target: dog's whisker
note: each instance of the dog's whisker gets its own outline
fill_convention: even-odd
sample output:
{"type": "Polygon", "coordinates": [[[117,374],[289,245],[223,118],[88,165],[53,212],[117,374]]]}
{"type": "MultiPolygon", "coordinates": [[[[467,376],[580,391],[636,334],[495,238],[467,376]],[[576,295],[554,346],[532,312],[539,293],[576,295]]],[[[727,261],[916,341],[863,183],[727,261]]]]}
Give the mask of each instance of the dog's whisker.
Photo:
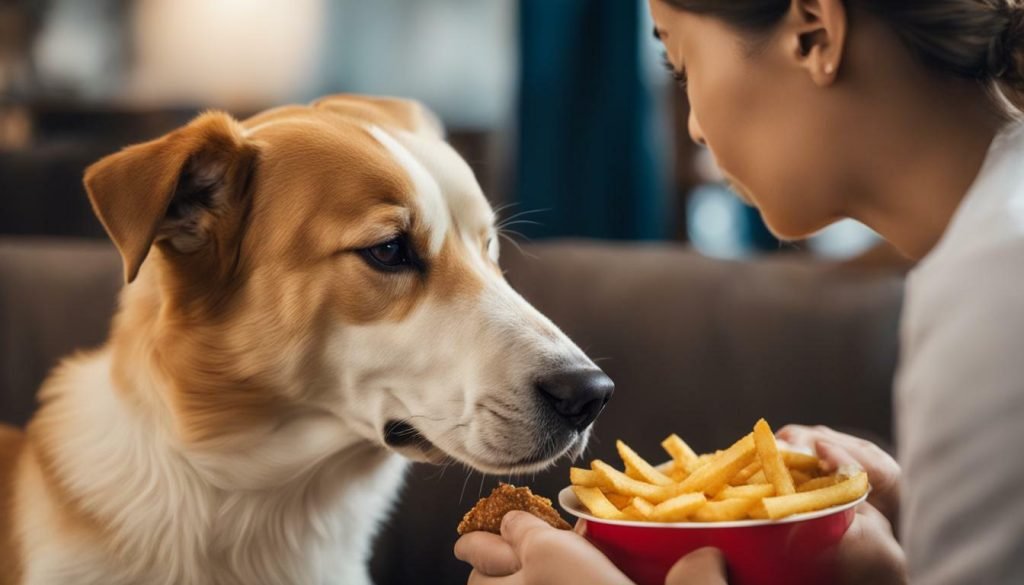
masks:
{"type": "Polygon", "coordinates": [[[461,504],[463,502],[466,488],[468,484],[470,478],[473,473],[473,469],[467,466],[467,473],[460,494],[459,503],[461,504]]]}
{"type": "Polygon", "coordinates": [[[507,235],[505,236],[513,235],[527,242],[533,241],[530,237],[520,232],[515,230],[503,229],[501,233],[507,235]]]}
{"type": "Polygon", "coordinates": [[[525,256],[531,258],[535,260],[539,260],[539,257],[524,250],[520,244],[515,240],[503,232],[500,232],[499,235],[511,243],[516,246],[520,253],[525,256]]]}
{"type": "Polygon", "coordinates": [[[508,209],[522,204],[522,201],[510,201],[500,204],[496,209],[496,213],[504,211],[508,209]]]}
{"type": "Polygon", "coordinates": [[[545,224],[532,220],[521,219],[517,220],[504,222],[498,225],[496,229],[502,230],[506,230],[508,227],[516,225],[533,225],[540,226],[545,224]]]}
{"type": "Polygon", "coordinates": [[[439,476],[438,474],[438,479],[443,479],[445,473],[448,468],[451,467],[454,462],[454,458],[447,456],[443,461],[441,466],[439,476]]]}
{"type": "Polygon", "coordinates": [[[539,209],[523,210],[501,220],[507,222],[527,215],[548,212],[552,210],[551,208],[541,208],[539,209]]]}
{"type": "Polygon", "coordinates": [[[518,205],[521,205],[522,202],[515,201],[509,202],[499,205],[493,209],[493,213],[496,218],[501,216],[500,214],[509,209],[518,205]]]}

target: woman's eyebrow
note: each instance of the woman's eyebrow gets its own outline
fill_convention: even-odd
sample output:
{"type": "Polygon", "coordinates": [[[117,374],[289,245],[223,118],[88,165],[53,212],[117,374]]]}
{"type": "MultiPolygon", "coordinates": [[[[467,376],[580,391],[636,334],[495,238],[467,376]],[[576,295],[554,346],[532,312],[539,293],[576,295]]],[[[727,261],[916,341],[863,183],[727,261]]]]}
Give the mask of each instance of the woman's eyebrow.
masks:
{"type": "Polygon", "coordinates": [[[652,30],[653,35],[655,39],[660,40],[662,39],[662,33],[655,25],[652,30]]]}

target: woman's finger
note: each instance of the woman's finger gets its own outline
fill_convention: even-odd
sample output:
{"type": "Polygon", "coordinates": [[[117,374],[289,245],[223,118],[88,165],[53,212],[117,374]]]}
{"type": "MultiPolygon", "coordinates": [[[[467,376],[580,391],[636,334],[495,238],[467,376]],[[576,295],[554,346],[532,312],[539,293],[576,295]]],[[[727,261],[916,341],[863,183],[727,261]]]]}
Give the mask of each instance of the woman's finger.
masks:
{"type": "Polygon", "coordinates": [[[665,585],[727,585],[725,563],[720,551],[712,548],[704,548],[691,553],[676,563],[672,568],[666,578],[665,585]]]}
{"type": "Polygon", "coordinates": [[[524,585],[525,579],[520,572],[509,576],[490,576],[475,570],[471,572],[466,585],[524,585]]]}
{"type": "Polygon", "coordinates": [[[843,538],[837,550],[837,561],[841,577],[840,582],[857,585],[902,585],[906,584],[905,559],[904,554],[894,537],[887,521],[878,511],[868,505],[861,505],[858,509],[853,523],[843,538]]]}
{"type": "Polygon", "coordinates": [[[815,437],[808,427],[801,425],[787,425],[776,432],[776,437],[786,443],[791,447],[804,450],[813,451],[813,442],[815,437]]]}
{"type": "Polygon", "coordinates": [[[472,532],[461,537],[455,544],[454,553],[458,559],[468,563],[474,567],[475,571],[491,577],[511,575],[520,569],[520,563],[512,547],[500,536],[486,532],[472,532]]]}
{"type": "Polygon", "coordinates": [[[840,467],[850,465],[859,467],[867,472],[872,488],[869,501],[877,507],[890,523],[895,523],[898,515],[901,470],[897,462],[885,451],[871,442],[851,435],[847,435],[823,426],[810,427],[801,425],[788,425],[778,432],[779,438],[799,448],[810,448],[820,457],[820,469],[828,474],[837,471],[840,467]]]}
{"type": "Polygon", "coordinates": [[[852,466],[863,470],[865,466],[861,460],[852,455],[848,449],[835,444],[828,440],[820,440],[814,441],[814,448],[819,457],[821,469],[827,473],[831,473],[844,466],[852,466]]]}
{"type": "Polygon", "coordinates": [[[877,508],[866,502],[859,505],[856,510],[857,514],[863,517],[865,521],[875,525],[876,527],[881,528],[888,532],[892,533],[892,526],[886,517],[877,508]]]}
{"type": "Polygon", "coordinates": [[[535,516],[526,512],[518,511],[512,511],[505,515],[501,524],[501,536],[511,547],[518,559],[524,556],[523,549],[531,534],[537,531],[549,530],[553,531],[557,530],[535,516]]]}

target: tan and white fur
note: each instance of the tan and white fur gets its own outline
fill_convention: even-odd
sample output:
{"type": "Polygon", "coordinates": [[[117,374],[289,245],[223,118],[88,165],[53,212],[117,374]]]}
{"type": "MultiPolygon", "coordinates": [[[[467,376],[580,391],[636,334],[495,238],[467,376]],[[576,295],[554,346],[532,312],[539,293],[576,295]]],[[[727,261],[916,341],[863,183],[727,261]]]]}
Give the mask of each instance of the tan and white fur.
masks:
{"type": "Polygon", "coordinates": [[[569,425],[538,392],[536,379],[558,371],[600,372],[572,342],[506,284],[499,266],[495,216],[466,163],[445,143],[439,123],[418,104],[395,99],[335,96],[311,104],[274,109],[242,122],[212,111],[165,137],[112,154],[87,170],[85,182],[93,206],[123,258],[127,281],[107,344],[61,362],[40,391],[40,408],[24,432],[0,428],[0,585],[100,584],[367,584],[371,538],[392,504],[408,461],[455,461],[485,472],[534,471],[584,449],[593,415],[569,425]],[[394,251],[398,240],[416,257],[392,271],[374,263],[394,251]]]}

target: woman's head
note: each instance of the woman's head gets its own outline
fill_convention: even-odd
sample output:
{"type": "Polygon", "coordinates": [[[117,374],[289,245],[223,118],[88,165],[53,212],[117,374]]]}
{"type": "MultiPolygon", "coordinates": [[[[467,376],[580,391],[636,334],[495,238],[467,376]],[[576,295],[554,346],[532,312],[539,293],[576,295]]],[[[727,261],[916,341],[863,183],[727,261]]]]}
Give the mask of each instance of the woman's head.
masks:
{"type": "Polygon", "coordinates": [[[868,146],[896,125],[912,129],[928,111],[933,115],[944,102],[971,103],[965,96],[976,96],[990,111],[1024,109],[1024,2],[1020,0],[711,0],[650,0],[656,28],[672,67],[687,75],[691,108],[690,131],[694,139],[706,143],[738,191],[761,209],[771,229],[783,237],[800,238],[849,213],[842,193],[865,179],[859,171],[872,162],[868,146]]]}

